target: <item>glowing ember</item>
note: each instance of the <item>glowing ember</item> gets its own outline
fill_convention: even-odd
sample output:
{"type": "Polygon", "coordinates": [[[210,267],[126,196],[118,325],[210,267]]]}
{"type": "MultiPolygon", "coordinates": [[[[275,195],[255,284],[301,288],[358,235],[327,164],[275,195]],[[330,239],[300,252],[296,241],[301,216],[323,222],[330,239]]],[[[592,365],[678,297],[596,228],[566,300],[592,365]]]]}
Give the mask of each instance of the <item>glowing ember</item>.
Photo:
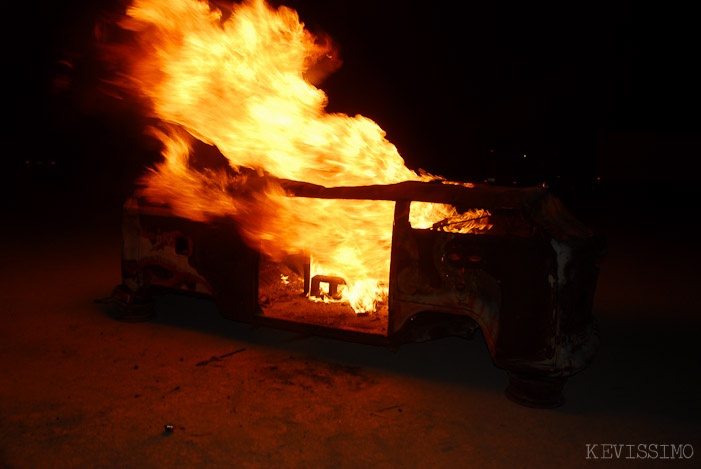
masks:
{"type": "MultiPolygon", "coordinates": [[[[140,46],[140,56],[133,58],[128,75],[129,82],[152,103],[153,112],[163,124],[155,133],[164,144],[164,161],[143,179],[148,195],[166,201],[177,215],[204,222],[218,216],[234,217],[246,242],[275,261],[296,253],[311,253],[311,275],[337,276],[346,280],[341,293],[357,313],[372,311],[387,294],[394,202],[384,201],[328,200],[291,197],[268,175],[331,187],[394,183],[409,180],[431,180],[432,176],[418,175],[406,167],[395,146],[385,139],[385,132],[369,118],[326,113],[327,95],[307,80],[333,61],[334,52],[328,44],[305,30],[295,11],[285,7],[274,10],[261,0],[250,0],[234,6],[228,16],[198,0],[135,0],[121,26],[134,32],[140,46]],[[228,161],[228,169],[193,169],[190,144],[196,139],[216,147],[228,161]]],[[[423,203],[412,206],[412,226],[428,228],[447,218],[462,217],[443,224],[445,229],[462,232],[490,228],[485,218],[490,213],[472,212],[461,215],[451,206],[423,203]]]]}

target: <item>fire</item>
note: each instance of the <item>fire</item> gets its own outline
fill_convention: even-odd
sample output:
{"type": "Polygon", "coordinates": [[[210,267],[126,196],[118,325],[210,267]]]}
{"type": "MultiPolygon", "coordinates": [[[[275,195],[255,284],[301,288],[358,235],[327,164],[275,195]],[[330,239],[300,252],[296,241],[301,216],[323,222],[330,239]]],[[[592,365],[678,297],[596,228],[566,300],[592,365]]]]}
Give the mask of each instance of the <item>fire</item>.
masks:
{"type": "MultiPolygon", "coordinates": [[[[177,215],[204,222],[218,216],[234,217],[246,242],[265,255],[278,260],[295,253],[311,253],[311,273],[338,276],[345,280],[343,295],[356,312],[370,312],[387,293],[394,203],[386,201],[326,200],[288,196],[273,178],[299,180],[329,187],[395,183],[408,180],[431,180],[433,176],[419,175],[406,167],[395,146],[385,138],[385,133],[375,122],[365,117],[326,112],[327,95],[308,80],[336,54],[327,41],[316,37],[304,28],[295,11],[283,6],[275,10],[260,0],[249,0],[232,6],[227,14],[199,0],[134,0],[121,26],[134,32],[142,52],[132,60],[127,77],[132,86],[149,99],[154,114],[163,124],[154,133],[164,144],[163,161],[143,179],[147,194],[166,201],[177,215]],[[216,147],[228,161],[227,169],[197,169],[193,166],[191,146],[194,139],[216,147]]],[[[453,207],[423,203],[412,206],[412,224],[417,227],[430,227],[441,220],[459,215],[453,207]]],[[[488,229],[485,213],[470,213],[456,230],[488,229]]]]}

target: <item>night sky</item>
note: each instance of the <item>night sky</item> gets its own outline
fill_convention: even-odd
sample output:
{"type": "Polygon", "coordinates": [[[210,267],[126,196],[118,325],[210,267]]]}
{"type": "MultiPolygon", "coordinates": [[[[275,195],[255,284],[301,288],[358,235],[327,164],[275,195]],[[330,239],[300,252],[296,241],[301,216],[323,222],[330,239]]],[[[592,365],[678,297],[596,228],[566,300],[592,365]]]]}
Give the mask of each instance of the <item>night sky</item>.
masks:
{"type": "MultiPolygon", "coordinates": [[[[696,183],[698,176],[691,169],[699,153],[699,102],[697,62],[698,29],[692,26],[692,12],[665,6],[643,6],[637,3],[573,4],[552,8],[468,2],[459,9],[439,4],[420,6],[394,0],[378,2],[366,1],[306,1],[288,1],[312,31],[325,31],[339,44],[343,66],[320,86],[329,94],[329,111],[365,115],[379,123],[413,170],[420,168],[455,179],[480,181],[491,177],[497,184],[551,184],[585,189],[598,182],[660,181],[668,183],[696,183]]],[[[12,180],[23,185],[28,172],[60,173],[63,182],[91,185],[98,190],[126,196],[134,179],[158,156],[158,145],[142,133],[148,122],[137,105],[105,95],[102,80],[110,75],[95,37],[124,10],[124,2],[75,0],[66,2],[39,2],[7,15],[18,21],[6,31],[6,99],[13,120],[6,137],[12,180]]]]}

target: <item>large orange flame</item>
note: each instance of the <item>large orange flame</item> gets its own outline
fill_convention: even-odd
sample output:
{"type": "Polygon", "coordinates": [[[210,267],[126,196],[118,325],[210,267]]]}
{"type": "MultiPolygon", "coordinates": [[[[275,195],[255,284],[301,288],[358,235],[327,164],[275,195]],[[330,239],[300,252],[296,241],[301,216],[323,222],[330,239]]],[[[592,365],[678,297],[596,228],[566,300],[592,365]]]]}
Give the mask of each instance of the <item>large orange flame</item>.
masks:
{"type": "MultiPolygon", "coordinates": [[[[135,32],[144,52],[133,60],[128,79],[151,101],[155,115],[165,124],[155,133],[164,142],[164,161],[144,178],[147,194],[166,200],[177,215],[204,222],[214,216],[234,216],[247,243],[276,260],[297,252],[312,253],[312,274],[321,273],[345,278],[344,297],[356,312],[372,311],[387,291],[394,203],[385,201],[329,200],[287,197],[281,187],[267,178],[256,178],[256,184],[240,168],[248,168],[280,178],[310,182],[328,187],[394,183],[409,180],[429,180],[432,176],[418,175],[406,167],[395,146],[386,139],[384,131],[368,117],[326,113],[327,95],[304,78],[312,74],[316,65],[334,55],[327,41],[320,41],[304,28],[296,12],[284,6],[274,10],[261,0],[249,0],[234,6],[226,19],[222,12],[199,0],[134,0],[122,26],[135,32]],[[228,161],[230,170],[193,169],[190,144],[195,139],[215,146],[228,161]]],[[[424,228],[458,213],[451,207],[437,204],[420,204],[419,210],[412,209],[412,223],[424,228]]],[[[484,214],[469,214],[470,230],[487,228],[486,223],[470,221],[484,214]]]]}

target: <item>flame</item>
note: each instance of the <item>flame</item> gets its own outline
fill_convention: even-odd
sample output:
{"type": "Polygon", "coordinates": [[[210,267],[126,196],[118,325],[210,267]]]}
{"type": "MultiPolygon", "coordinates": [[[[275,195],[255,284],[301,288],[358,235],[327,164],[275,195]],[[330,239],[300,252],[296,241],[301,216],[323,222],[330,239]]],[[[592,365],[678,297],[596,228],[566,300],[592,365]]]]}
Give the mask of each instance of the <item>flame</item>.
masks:
{"type": "Polygon", "coordinates": [[[454,206],[447,204],[412,202],[410,209],[410,223],[413,229],[435,229],[448,232],[461,233],[471,233],[491,229],[492,225],[488,221],[491,214],[488,210],[480,209],[470,209],[465,212],[459,212],[454,206]]]}
{"type": "MultiPolygon", "coordinates": [[[[370,312],[387,293],[394,203],[389,201],[329,200],[290,197],[268,174],[277,178],[304,181],[329,187],[395,183],[408,180],[430,180],[434,177],[407,169],[395,146],[385,138],[385,132],[374,122],[366,117],[326,112],[327,95],[308,81],[336,57],[329,41],[315,37],[303,27],[295,11],[283,6],[275,10],[260,0],[246,0],[225,13],[199,0],[134,0],[121,27],[133,31],[140,46],[140,54],[133,57],[127,75],[129,83],[150,100],[153,112],[163,125],[153,133],[164,143],[163,160],[143,180],[148,195],[167,201],[177,215],[204,222],[220,216],[234,217],[246,242],[274,260],[295,253],[311,253],[311,272],[342,277],[347,282],[342,294],[356,312],[370,312]],[[194,168],[192,146],[194,139],[216,147],[229,163],[227,169],[194,168]]],[[[440,204],[421,203],[419,211],[412,210],[412,225],[429,227],[441,220],[458,215],[454,208],[440,204]]],[[[472,229],[485,214],[471,214],[472,229]]]]}

